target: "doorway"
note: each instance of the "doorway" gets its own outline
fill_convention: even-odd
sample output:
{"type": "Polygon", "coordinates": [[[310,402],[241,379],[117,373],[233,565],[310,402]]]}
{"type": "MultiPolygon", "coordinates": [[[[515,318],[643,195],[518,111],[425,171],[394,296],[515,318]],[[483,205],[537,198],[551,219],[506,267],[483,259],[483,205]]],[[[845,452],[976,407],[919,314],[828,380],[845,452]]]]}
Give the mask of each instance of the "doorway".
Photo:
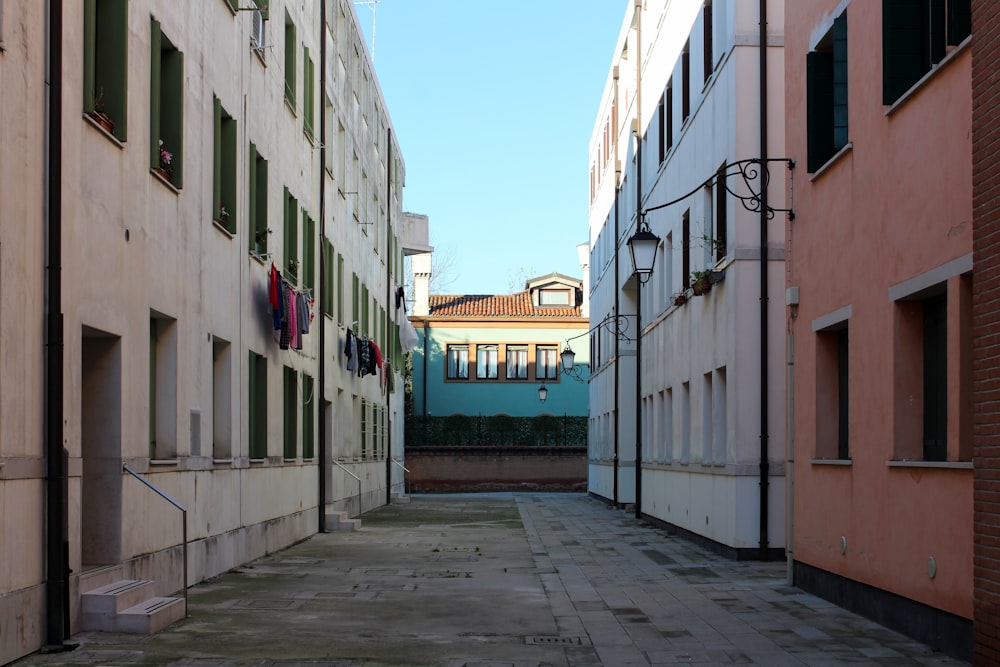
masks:
{"type": "Polygon", "coordinates": [[[81,344],[81,403],[80,408],[82,468],[81,499],[81,547],[83,568],[87,569],[121,563],[122,500],[121,408],[121,340],[119,336],[84,326],[81,344]]]}

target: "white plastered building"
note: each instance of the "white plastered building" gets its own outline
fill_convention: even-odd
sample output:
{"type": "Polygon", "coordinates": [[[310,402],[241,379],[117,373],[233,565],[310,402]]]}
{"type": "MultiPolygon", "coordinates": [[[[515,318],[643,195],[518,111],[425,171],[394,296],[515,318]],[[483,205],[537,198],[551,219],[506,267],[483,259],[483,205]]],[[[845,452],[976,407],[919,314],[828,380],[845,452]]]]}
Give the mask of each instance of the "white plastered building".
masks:
{"type": "MultiPolygon", "coordinates": [[[[779,212],[767,221],[752,209],[760,180],[741,178],[743,161],[763,158],[762,137],[767,136],[766,157],[783,156],[782,0],[751,2],[728,0],[653,0],[628,5],[590,142],[591,355],[589,492],[617,505],[635,507],[637,514],[658,521],[737,557],[782,554],[785,516],[784,269],[785,213],[779,212]],[[659,239],[656,263],[647,283],[640,285],[634,273],[626,242],[638,229],[641,218],[659,239]],[[767,28],[766,69],[766,127],[762,134],[760,9],[765,6],[767,28]],[[766,230],[766,261],[761,262],[762,223],[766,230]],[[761,308],[762,269],[766,273],[765,306],[761,308]],[[699,279],[712,277],[712,285],[703,295],[699,279]],[[637,346],[637,313],[642,337],[637,346]]],[[[767,206],[783,210],[787,165],[781,160],[767,163],[771,177],[767,206]]]]}

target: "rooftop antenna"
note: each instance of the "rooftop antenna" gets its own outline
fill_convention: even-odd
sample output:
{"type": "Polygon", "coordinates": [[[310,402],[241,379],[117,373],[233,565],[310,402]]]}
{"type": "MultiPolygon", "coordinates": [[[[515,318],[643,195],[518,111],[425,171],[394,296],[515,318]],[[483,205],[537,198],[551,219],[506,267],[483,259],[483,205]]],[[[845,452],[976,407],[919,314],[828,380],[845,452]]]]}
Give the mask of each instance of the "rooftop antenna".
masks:
{"type": "Polygon", "coordinates": [[[377,6],[381,0],[355,0],[354,5],[363,5],[369,7],[372,12],[371,52],[373,65],[375,58],[375,48],[376,26],[376,12],[377,6]]]}

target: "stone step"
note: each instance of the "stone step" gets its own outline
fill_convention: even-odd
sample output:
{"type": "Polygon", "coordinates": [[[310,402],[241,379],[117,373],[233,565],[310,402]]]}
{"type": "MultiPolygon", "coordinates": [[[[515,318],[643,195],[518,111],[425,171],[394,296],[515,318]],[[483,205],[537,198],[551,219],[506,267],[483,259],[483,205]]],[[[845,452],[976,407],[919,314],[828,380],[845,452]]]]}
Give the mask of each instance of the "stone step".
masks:
{"type": "Polygon", "coordinates": [[[337,511],[333,512],[328,512],[325,517],[326,523],[326,529],[329,531],[355,531],[361,529],[361,520],[348,518],[348,513],[345,511],[337,511]]]}
{"type": "Polygon", "coordinates": [[[143,580],[122,580],[83,593],[81,597],[82,628],[86,631],[150,634],[157,632],[185,616],[186,612],[184,598],[155,596],[155,582],[143,580]]]}
{"type": "Polygon", "coordinates": [[[84,615],[91,614],[116,614],[141,602],[155,595],[155,587],[154,582],[146,580],[121,580],[86,592],[82,594],[81,608],[84,615]]]}
{"type": "Polygon", "coordinates": [[[114,617],[115,631],[124,633],[147,634],[157,633],[185,616],[185,602],[183,598],[171,597],[153,597],[139,604],[122,611],[114,617]]]}
{"type": "Polygon", "coordinates": [[[391,500],[391,504],[406,504],[410,502],[410,497],[406,495],[402,494],[392,494],[391,500]]]}

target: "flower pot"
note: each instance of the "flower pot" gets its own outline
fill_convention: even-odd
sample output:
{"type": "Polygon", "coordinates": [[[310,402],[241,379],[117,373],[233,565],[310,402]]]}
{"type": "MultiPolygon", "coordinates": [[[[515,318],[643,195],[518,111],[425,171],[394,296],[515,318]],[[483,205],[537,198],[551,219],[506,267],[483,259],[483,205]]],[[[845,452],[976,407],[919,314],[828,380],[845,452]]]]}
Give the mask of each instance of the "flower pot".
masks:
{"type": "Polygon", "coordinates": [[[687,296],[682,293],[675,295],[674,300],[674,306],[680,306],[687,302],[687,296]]]}
{"type": "Polygon", "coordinates": [[[100,111],[91,111],[88,115],[104,130],[109,133],[113,133],[114,125],[114,121],[106,114],[100,111]]]}
{"type": "Polygon", "coordinates": [[[172,173],[169,171],[161,167],[158,167],[151,170],[169,183],[172,179],[172,173]]]}
{"type": "Polygon", "coordinates": [[[711,289],[712,285],[707,276],[695,281],[692,286],[692,290],[695,296],[701,296],[708,293],[711,289]]]}

